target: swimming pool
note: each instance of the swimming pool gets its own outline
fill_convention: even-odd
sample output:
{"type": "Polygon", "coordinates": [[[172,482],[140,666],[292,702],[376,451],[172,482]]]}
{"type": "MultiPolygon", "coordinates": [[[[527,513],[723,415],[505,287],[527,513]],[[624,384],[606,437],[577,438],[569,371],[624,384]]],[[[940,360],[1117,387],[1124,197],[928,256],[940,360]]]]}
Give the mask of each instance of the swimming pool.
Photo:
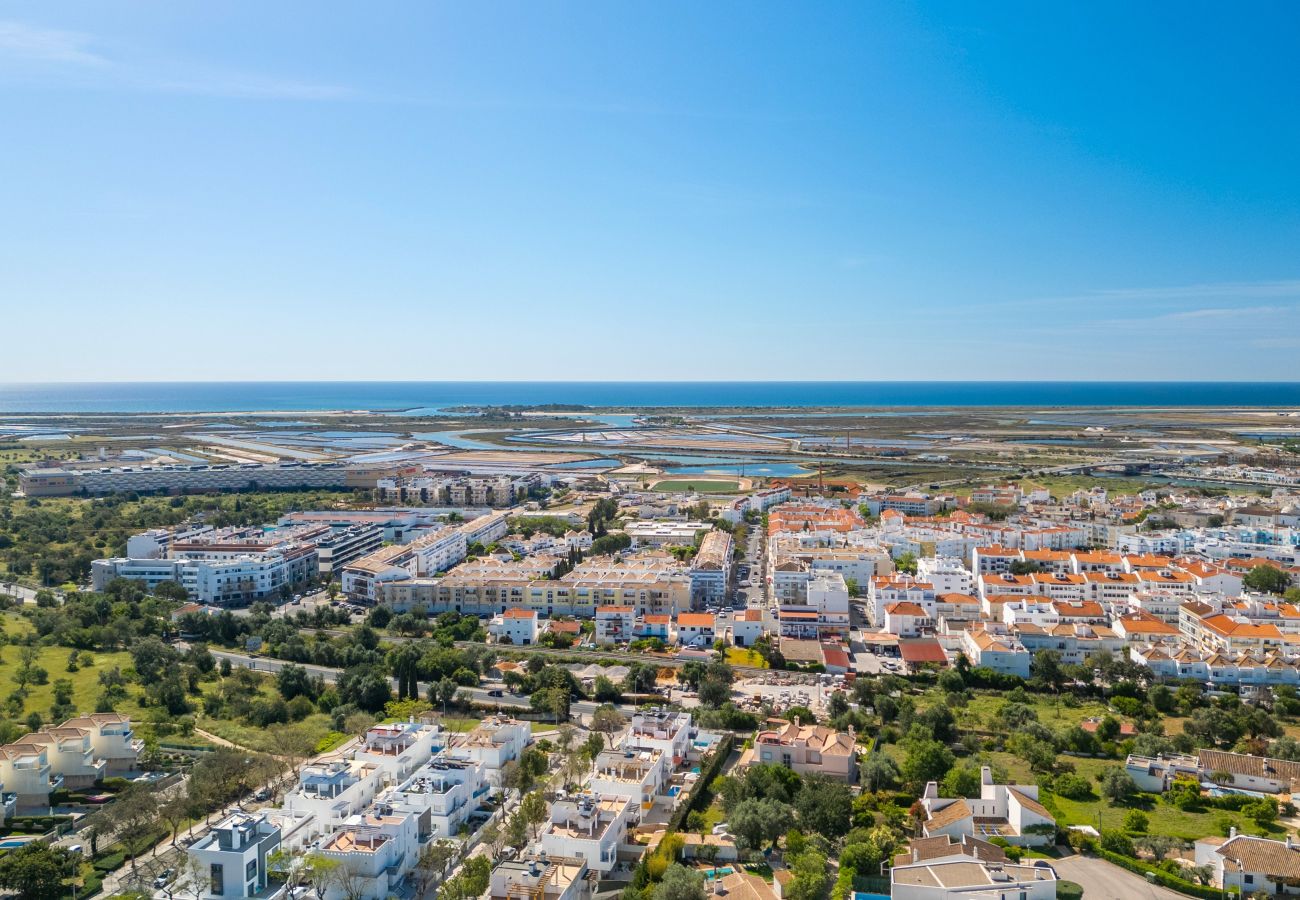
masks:
{"type": "Polygon", "coordinates": [[[732,874],[734,870],[732,867],[723,867],[721,868],[713,868],[705,869],[704,872],[706,878],[712,879],[732,874]]]}
{"type": "Polygon", "coordinates": [[[668,788],[667,795],[670,797],[676,797],[680,794],[681,790],[681,786],[673,785],[668,788]]]}
{"type": "Polygon", "coordinates": [[[38,835],[25,838],[7,838],[0,841],[0,849],[14,849],[23,847],[28,843],[39,839],[38,835]]]}

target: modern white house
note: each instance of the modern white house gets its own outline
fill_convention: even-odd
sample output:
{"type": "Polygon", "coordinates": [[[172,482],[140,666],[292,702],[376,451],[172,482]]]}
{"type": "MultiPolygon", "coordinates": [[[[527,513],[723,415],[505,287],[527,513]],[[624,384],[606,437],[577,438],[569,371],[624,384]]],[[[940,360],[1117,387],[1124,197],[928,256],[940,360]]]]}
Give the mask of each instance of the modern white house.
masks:
{"type": "Polygon", "coordinates": [[[510,607],[491,620],[489,630],[497,638],[498,642],[520,646],[528,646],[536,643],[541,631],[537,610],[510,607]]]}
{"type": "Polygon", "coordinates": [[[219,823],[189,849],[189,857],[201,870],[201,899],[208,900],[219,898],[252,898],[267,887],[267,859],[278,849],[281,843],[281,827],[264,813],[255,815],[238,813],[219,823]]]}
{"type": "Polygon", "coordinates": [[[13,794],[16,814],[48,815],[50,808],[50,793],[63,786],[62,776],[55,774],[49,760],[50,754],[49,748],[42,744],[11,744],[0,747],[0,782],[6,795],[13,794]]]}
{"type": "Polygon", "coordinates": [[[419,844],[417,816],[413,811],[397,808],[381,800],[365,813],[348,819],[323,842],[319,851],[323,856],[338,863],[336,876],[321,900],[382,900],[397,893],[397,888],[414,866],[419,853],[419,844]]]}
{"type": "Polygon", "coordinates": [[[975,799],[939,797],[937,783],[931,782],[927,784],[921,799],[928,818],[921,824],[925,837],[945,835],[952,837],[972,836],[984,840],[1001,837],[1011,844],[1022,846],[1037,846],[1051,843],[1055,835],[1055,820],[1038,799],[1038,787],[1034,785],[999,785],[993,783],[990,766],[981,767],[981,796],[975,799]]]}
{"type": "Polygon", "coordinates": [[[422,824],[420,837],[450,838],[455,836],[471,814],[476,810],[491,789],[486,779],[483,764],[473,761],[456,761],[441,754],[406,781],[385,795],[385,800],[395,806],[414,811],[421,816],[422,824]],[[423,825],[424,813],[428,818],[427,825],[423,825]]]}
{"type": "Polygon", "coordinates": [[[629,818],[632,824],[639,823],[645,813],[652,809],[663,791],[673,770],[666,756],[658,750],[612,750],[599,753],[594,762],[594,770],[588,785],[592,792],[601,796],[624,797],[634,804],[629,818]]]}
{"type": "Polygon", "coordinates": [[[482,765],[489,783],[499,787],[502,768],[510,761],[517,760],[532,740],[530,724],[504,716],[486,717],[476,728],[466,734],[453,736],[445,754],[448,759],[472,761],[482,765]]]}
{"type": "Polygon", "coordinates": [[[625,797],[616,797],[586,793],[572,800],[559,801],[552,804],[550,818],[540,835],[540,845],[548,857],[555,855],[582,858],[593,871],[603,875],[612,871],[617,862],[618,849],[625,839],[633,802],[625,797]]]}
{"type": "Polygon", "coordinates": [[[409,777],[415,770],[429,761],[436,749],[440,749],[445,741],[445,736],[437,726],[410,721],[412,722],[382,724],[371,727],[366,733],[363,744],[353,752],[353,760],[371,764],[382,770],[384,783],[395,784],[409,777]]]}
{"type": "Polygon", "coordinates": [[[651,750],[658,751],[675,766],[681,765],[688,757],[691,738],[691,718],[689,713],[659,708],[643,710],[633,714],[628,730],[623,737],[621,745],[624,750],[651,750]]]}
{"type": "Polygon", "coordinates": [[[60,726],[26,734],[16,740],[13,746],[24,745],[33,747],[44,746],[48,752],[47,758],[53,775],[62,780],[62,786],[71,789],[91,787],[105,776],[106,760],[96,758],[89,730],[74,727],[60,726]]]}
{"type": "Polygon", "coordinates": [[[285,796],[283,807],[286,811],[307,813],[312,816],[311,828],[314,833],[329,833],[348,818],[361,812],[373,802],[383,788],[383,770],[371,763],[354,760],[307,765],[301,770],[298,786],[285,796]]]}
{"type": "Polygon", "coordinates": [[[509,860],[498,864],[491,874],[489,893],[490,900],[587,900],[591,897],[594,880],[585,859],[548,856],[544,858],[533,856],[519,860],[509,860]]]}

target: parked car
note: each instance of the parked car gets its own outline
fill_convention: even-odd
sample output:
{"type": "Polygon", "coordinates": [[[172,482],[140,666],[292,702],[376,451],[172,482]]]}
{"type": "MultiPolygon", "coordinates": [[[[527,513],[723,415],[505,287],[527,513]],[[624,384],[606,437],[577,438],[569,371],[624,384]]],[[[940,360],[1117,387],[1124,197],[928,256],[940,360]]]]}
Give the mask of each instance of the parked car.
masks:
{"type": "Polygon", "coordinates": [[[491,697],[504,697],[504,692],[500,689],[493,689],[488,691],[488,695],[491,697]]]}

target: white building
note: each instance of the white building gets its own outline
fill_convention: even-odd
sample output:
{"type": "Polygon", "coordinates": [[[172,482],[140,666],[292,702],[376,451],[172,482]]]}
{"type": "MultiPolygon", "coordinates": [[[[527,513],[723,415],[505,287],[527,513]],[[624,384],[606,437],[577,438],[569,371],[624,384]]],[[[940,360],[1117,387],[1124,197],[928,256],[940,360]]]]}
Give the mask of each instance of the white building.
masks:
{"type": "Polygon", "coordinates": [[[382,900],[397,893],[398,886],[415,865],[420,849],[417,815],[411,811],[394,807],[380,800],[365,814],[352,817],[324,841],[319,852],[325,857],[339,863],[333,883],[328,887],[322,900],[382,900]]]}
{"type": "Polygon", "coordinates": [[[917,576],[921,581],[931,583],[936,594],[955,593],[969,594],[974,592],[974,575],[963,563],[960,558],[944,556],[931,558],[923,557],[917,560],[917,576]]]}
{"type": "Polygon", "coordinates": [[[188,855],[197,865],[202,873],[201,898],[208,900],[219,898],[246,898],[255,896],[267,887],[267,860],[281,845],[281,828],[264,813],[256,814],[238,813],[221,822],[189,848],[188,855]]]}
{"type": "Polygon", "coordinates": [[[437,726],[414,722],[378,724],[367,730],[362,745],[353,751],[353,760],[370,764],[380,769],[384,783],[394,784],[405,780],[417,769],[429,761],[435,752],[445,744],[446,737],[437,726]]]}
{"type": "Polygon", "coordinates": [[[596,642],[613,644],[630,642],[633,638],[636,614],[634,607],[627,605],[609,605],[597,607],[595,611],[594,630],[594,638],[596,642]]]}
{"type": "Polygon", "coordinates": [[[575,799],[552,803],[550,819],[540,836],[541,849],[549,856],[575,857],[584,859],[593,872],[608,874],[616,866],[619,846],[625,841],[633,801],[626,798],[584,793],[575,799]]]}
{"type": "Polygon", "coordinates": [[[474,729],[466,734],[454,736],[446,752],[448,758],[478,762],[483,766],[489,783],[500,786],[501,769],[509,762],[518,759],[531,741],[531,728],[528,722],[523,722],[504,716],[492,716],[486,718],[474,729]]]}
{"type": "Polygon", "coordinates": [[[951,837],[1002,837],[1012,845],[1035,846],[1050,844],[1055,838],[1055,820],[1038,799],[1038,787],[1034,785],[998,785],[993,783],[990,767],[984,765],[981,769],[981,795],[978,799],[955,798],[939,798],[937,782],[928,782],[920,800],[928,816],[921,828],[927,838],[945,834],[951,837]]]}
{"type": "Polygon", "coordinates": [[[676,766],[681,764],[687,759],[691,737],[691,718],[689,713],[662,709],[645,709],[633,714],[629,728],[622,741],[622,747],[626,750],[642,749],[659,751],[676,766]]]}
{"type": "Polygon", "coordinates": [[[516,608],[506,610],[491,620],[489,631],[494,634],[499,642],[520,646],[528,646],[536,643],[540,632],[539,618],[536,610],[516,608]]]}
{"type": "Polygon", "coordinates": [[[283,807],[286,811],[306,813],[312,815],[311,830],[315,833],[330,833],[350,817],[360,813],[372,803],[383,787],[383,771],[373,764],[356,761],[350,763],[338,761],[330,763],[307,765],[301,770],[297,787],[285,796],[283,807]]]}
{"type": "Polygon", "coordinates": [[[585,859],[548,856],[544,859],[533,857],[499,863],[492,872],[489,891],[490,900],[521,900],[526,897],[532,900],[587,900],[591,897],[594,880],[585,859]]]}
{"type": "Polygon", "coordinates": [[[413,810],[423,818],[426,813],[428,817],[427,829],[422,829],[421,837],[453,838],[491,790],[485,778],[483,765],[475,761],[459,761],[449,758],[444,752],[419,770],[408,780],[385,796],[385,800],[394,805],[413,810]]]}
{"type": "Polygon", "coordinates": [[[652,809],[662,793],[672,772],[671,761],[662,752],[654,750],[613,750],[599,753],[594,762],[594,769],[588,787],[596,795],[627,798],[634,804],[629,820],[634,824],[640,822],[644,813],[652,809]]]}

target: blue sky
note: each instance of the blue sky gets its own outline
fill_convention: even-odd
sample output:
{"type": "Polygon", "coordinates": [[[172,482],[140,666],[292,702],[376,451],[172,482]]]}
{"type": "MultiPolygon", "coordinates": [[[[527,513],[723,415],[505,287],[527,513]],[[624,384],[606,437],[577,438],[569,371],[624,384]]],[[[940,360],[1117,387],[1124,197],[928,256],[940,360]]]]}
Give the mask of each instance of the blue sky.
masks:
{"type": "Polygon", "coordinates": [[[243,379],[1297,379],[1300,320],[1300,6],[1286,3],[546,3],[116,2],[10,2],[0,8],[0,327],[18,337],[0,351],[0,381],[243,379]]]}

